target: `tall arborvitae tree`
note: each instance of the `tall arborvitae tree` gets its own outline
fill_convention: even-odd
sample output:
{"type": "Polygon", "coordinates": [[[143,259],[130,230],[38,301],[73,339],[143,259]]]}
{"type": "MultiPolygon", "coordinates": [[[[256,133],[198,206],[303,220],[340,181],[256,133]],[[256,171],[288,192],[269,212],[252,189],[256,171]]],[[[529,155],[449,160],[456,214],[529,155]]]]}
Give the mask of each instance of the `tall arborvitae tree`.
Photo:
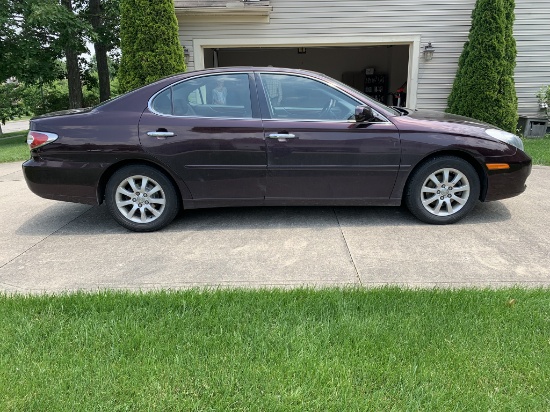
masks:
{"type": "Polygon", "coordinates": [[[149,0],[120,0],[121,25],[121,49],[122,53],[119,74],[120,91],[124,92],[144,85],[172,74],[185,71],[185,65],[183,49],[178,39],[178,27],[173,0],[157,0],[153,2],[149,0]]]}
{"type": "Polygon", "coordinates": [[[514,7],[514,0],[478,0],[472,14],[472,23],[469,36],[459,61],[459,66],[452,90],[448,100],[448,112],[470,117],[496,125],[510,132],[515,132],[517,121],[517,100],[513,75],[514,75],[516,51],[513,35],[514,7]]]}

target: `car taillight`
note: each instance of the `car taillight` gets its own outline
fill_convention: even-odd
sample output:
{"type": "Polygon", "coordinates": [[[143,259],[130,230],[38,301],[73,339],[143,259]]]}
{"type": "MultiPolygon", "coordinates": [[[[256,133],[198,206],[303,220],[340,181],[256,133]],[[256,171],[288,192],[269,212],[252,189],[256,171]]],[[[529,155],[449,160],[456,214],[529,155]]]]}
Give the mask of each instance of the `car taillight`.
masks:
{"type": "Polygon", "coordinates": [[[54,141],[58,138],[57,134],[53,133],[34,131],[29,131],[27,138],[27,143],[30,149],[34,149],[54,141]]]}

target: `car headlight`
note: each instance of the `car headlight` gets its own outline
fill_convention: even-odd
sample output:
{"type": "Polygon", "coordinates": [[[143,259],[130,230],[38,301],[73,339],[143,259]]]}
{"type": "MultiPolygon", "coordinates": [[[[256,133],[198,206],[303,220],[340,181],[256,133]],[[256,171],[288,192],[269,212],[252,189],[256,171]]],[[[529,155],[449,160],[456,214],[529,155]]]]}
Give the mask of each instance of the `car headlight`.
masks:
{"type": "Polygon", "coordinates": [[[511,133],[496,129],[488,129],[484,131],[490,136],[501,141],[511,145],[523,151],[524,147],[522,140],[517,136],[511,133]]]}

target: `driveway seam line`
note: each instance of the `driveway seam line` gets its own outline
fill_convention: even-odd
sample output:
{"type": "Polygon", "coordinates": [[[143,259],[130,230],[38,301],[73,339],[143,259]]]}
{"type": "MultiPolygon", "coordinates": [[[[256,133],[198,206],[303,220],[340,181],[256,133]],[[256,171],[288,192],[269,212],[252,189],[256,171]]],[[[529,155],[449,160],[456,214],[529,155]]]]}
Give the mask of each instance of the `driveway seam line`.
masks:
{"type": "Polygon", "coordinates": [[[359,285],[363,286],[363,283],[360,276],[354,259],[346,239],[343,231],[335,208],[333,207],[332,209],[334,214],[343,240],[347,250],[350,259],[353,265],[357,279],[359,283],[359,285]]]}
{"type": "Polygon", "coordinates": [[[20,181],[23,179],[13,180],[14,179],[6,180],[2,180],[5,178],[9,176],[20,172],[20,170],[18,170],[0,176],[1,181],[7,181],[5,182],[14,181],[20,181]]]}
{"type": "Polygon", "coordinates": [[[88,209],[81,214],[77,216],[51,233],[46,236],[25,250],[4,264],[0,266],[0,270],[15,260],[35,247],[40,244],[51,236],[55,234],[62,229],[94,208],[93,205],[92,207],[88,209]]]}

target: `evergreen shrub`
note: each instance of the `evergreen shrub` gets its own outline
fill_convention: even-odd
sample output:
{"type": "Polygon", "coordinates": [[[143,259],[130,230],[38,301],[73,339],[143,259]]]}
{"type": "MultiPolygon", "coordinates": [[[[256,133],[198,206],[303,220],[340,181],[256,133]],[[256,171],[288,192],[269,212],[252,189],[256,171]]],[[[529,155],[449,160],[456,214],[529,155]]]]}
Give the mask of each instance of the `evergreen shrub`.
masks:
{"type": "Polygon", "coordinates": [[[176,18],[173,0],[120,0],[121,24],[121,61],[118,75],[121,93],[140,87],[170,75],[185,71],[185,65],[183,49],[178,38],[178,23],[176,18]]]}
{"type": "Polygon", "coordinates": [[[472,23],[468,39],[460,56],[458,69],[452,89],[448,99],[448,112],[474,118],[497,126],[515,134],[517,125],[517,98],[514,80],[514,72],[516,61],[516,44],[513,35],[514,12],[515,6],[514,0],[478,0],[472,14],[472,23]]]}

